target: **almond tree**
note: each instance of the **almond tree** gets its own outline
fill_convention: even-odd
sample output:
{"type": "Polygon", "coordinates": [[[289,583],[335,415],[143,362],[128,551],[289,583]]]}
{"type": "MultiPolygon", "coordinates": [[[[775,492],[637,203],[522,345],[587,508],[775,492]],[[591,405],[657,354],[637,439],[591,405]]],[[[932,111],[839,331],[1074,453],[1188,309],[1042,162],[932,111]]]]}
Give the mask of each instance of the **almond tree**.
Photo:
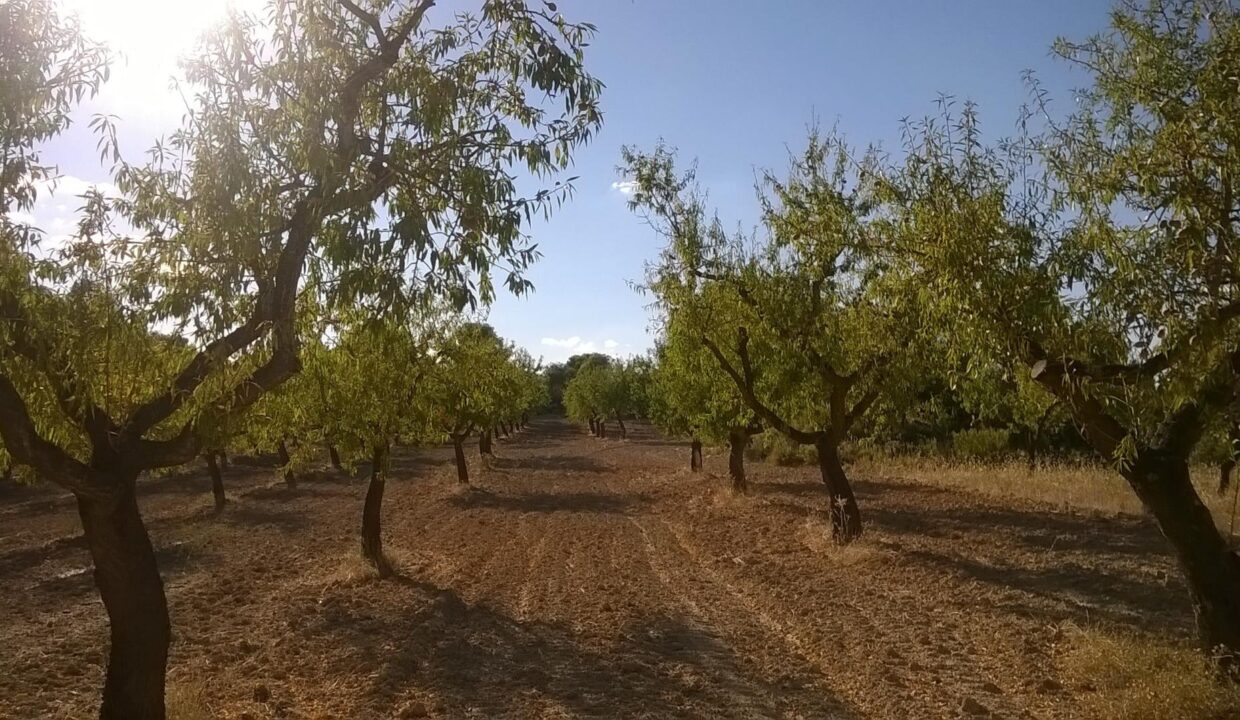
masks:
{"type": "Polygon", "coordinates": [[[839,138],[814,133],[784,179],[767,172],[761,183],[764,237],[751,240],[724,232],[717,220],[707,219],[704,199],[691,174],[677,176],[672,153],[663,147],[646,156],[626,149],[623,173],[638,184],[630,205],[669,240],[649,283],[664,314],[696,336],[762,424],[816,450],[830,510],[833,538],[844,544],[862,533],[862,517],[838,450],[856,421],[884,394],[897,392],[914,374],[914,334],[908,313],[900,308],[909,289],[889,273],[872,248],[882,232],[882,218],[875,216],[871,185],[875,160],[871,154],[858,157],[839,138]]]}
{"type": "Polygon", "coordinates": [[[1093,86],[1077,93],[1074,113],[1058,122],[1035,82],[1034,113],[1015,140],[992,146],[983,143],[973,107],[909,129],[907,157],[892,174],[888,197],[904,240],[898,252],[923,285],[927,319],[951,338],[954,356],[977,358],[967,369],[998,361],[1028,376],[1066,408],[1098,454],[1114,465],[1149,511],[1174,550],[1186,578],[1203,647],[1240,678],[1240,558],[1227,544],[1189,477],[1188,457],[1210,425],[1235,402],[1240,373],[1240,88],[1240,11],[1224,0],[1163,0],[1120,3],[1109,31],[1082,42],[1059,41],[1055,52],[1092,74],[1093,86]],[[1048,124],[1044,132],[1030,129],[1039,116],[1048,124]]]}
{"type": "Polygon", "coordinates": [[[668,318],[656,352],[657,361],[652,378],[652,412],[656,423],[667,432],[693,435],[690,466],[694,470],[701,469],[701,438],[713,442],[727,442],[729,446],[729,474],[733,492],[748,493],[748,482],[744,466],[745,452],[753,436],[759,434],[763,429],[757,417],[740,395],[732,381],[721,369],[695,333],[683,330],[678,322],[668,318]]]}
{"type": "Polygon", "coordinates": [[[611,381],[611,364],[592,361],[585,361],[565,386],[563,400],[567,415],[571,420],[587,424],[593,436],[606,438],[606,420],[609,410],[608,392],[611,381]]]}
{"type": "Polygon", "coordinates": [[[184,64],[187,109],[183,128],[156,144],[144,165],[122,161],[110,120],[95,120],[120,198],[92,198],[75,239],[58,248],[39,248],[39,232],[11,221],[11,212],[29,210],[37,183],[54,172],[39,163],[38,146],[64,128],[76,101],[104,81],[103,54],[56,14],[49,0],[16,0],[0,6],[0,81],[5,99],[0,139],[0,436],[11,459],[74,493],[112,633],[101,711],[103,718],[161,718],[170,627],[162,583],[134,493],[139,472],[189,463],[203,451],[200,429],[215,416],[241,412],[300,370],[295,309],[308,259],[321,263],[329,308],[340,302],[379,310],[433,295],[465,305],[493,297],[495,268],[512,291],[528,289],[522,271],[535,257],[521,229],[532,216],[552,211],[568,189],[521,191],[514,164],[536,179],[560,171],[599,125],[598,84],[581,66],[591,26],[568,23],[549,4],[487,0],[479,13],[456,13],[430,22],[433,0],[273,0],[259,16],[232,14],[184,64]],[[119,330],[141,337],[159,326],[188,339],[187,351],[119,361],[119,330]],[[75,290],[115,310],[115,322],[72,331],[64,322],[75,290]]]}
{"type": "Polygon", "coordinates": [[[459,483],[469,483],[468,467],[464,450],[464,441],[476,432],[481,431],[483,437],[487,437],[495,422],[507,412],[505,395],[510,391],[509,382],[510,350],[489,325],[471,322],[457,328],[435,347],[435,360],[426,379],[426,400],[432,409],[434,428],[453,443],[459,483]]]}
{"type": "MultiPolygon", "coordinates": [[[[333,426],[343,464],[350,469],[363,462],[369,462],[369,480],[362,513],[361,550],[363,558],[375,566],[381,578],[390,576],[394,572],[382,548],[381,525],[382,505],[392,445],[398,437],[406,442],[431,441],[437,436],[431,426],[430,394],[425,387],[434,358],[431,352],[436,332],[432,322],[424,321],[417,327],[391,321],[368,322],[364,319],[341,328],[337,342],[327,351],[313,355],[310,362],[322,367],[308,367],[307,378],[320,369],[327,388],[307,387],[307,403],[315,408],[315,415],[333,415],[333,426]],[[319,399],[327,399],[327,405],[317,405],[319,399]]],[[[321,422],[312,427],[323,428],[321,422]]]]}

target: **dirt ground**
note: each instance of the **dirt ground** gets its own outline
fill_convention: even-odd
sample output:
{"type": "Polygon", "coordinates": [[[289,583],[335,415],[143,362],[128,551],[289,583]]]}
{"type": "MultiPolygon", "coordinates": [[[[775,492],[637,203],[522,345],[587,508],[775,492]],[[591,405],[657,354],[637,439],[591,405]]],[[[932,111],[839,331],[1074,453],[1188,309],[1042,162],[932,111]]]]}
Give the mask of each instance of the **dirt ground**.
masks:
{"type": "MultiPolygon", "coordinates": [[[[1174,564],[1156,530],[1144,519],[1071,514],[926,484],[871,477],[855,478],[868,533],[855,547],[837,550],[826,542],[822,491],[815,470],[750,465],[753,494],[737,499],[725,491],[726,456],[707,457],[707,474],[688,473],[688,449],[638,426],[627,441],[593,439],[561,420],[546,419],[496,448],[497,460],[464,491],[455,482],[449,449],[397,452],[384,509],[385,544],[402,573],[398,580],[376,581],[355,559],[364,480],[326,472],[287,490],[270,469],[234,464],[225,474],[232,502],[220,516],[212,514],[208,480],[199,472],[144,482],[141,499],[167,585],[174,630],[169,680],[174,699],[201,692],[213,716],[224,718],[835,718],[1075,718],[1074,699],[1082,690],[1056,675],[1055,654],[1066,622],[1184,638],[1192,617],[1174,564]]],[[[87,718],[96,710],[107,634],[76,515],[68,498],[40,489],[0,493],[0,718],[87,718]]]]}

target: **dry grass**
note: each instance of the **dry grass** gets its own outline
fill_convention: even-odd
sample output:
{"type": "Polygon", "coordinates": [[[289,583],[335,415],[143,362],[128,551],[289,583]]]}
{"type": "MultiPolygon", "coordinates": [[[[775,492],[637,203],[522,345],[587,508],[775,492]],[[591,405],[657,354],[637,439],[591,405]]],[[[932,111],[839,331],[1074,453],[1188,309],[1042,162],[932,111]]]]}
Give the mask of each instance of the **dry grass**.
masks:
{"type": "Polygon", "coordinates": [[[166,690],[165,701],[168,720],[212,720],[215,716],[211,711],[207,702],[205,688],[203,684],[191,681],[170,682],[166,690]]]}
{"type": "MultiPolygon", "coordinates": [[[[857,475],[889,476],[956,487],[996,496],[1022,498],[1066,508],[1088,509],[1107,514],[1144,514],[1141,503],[1126,482],[1113,470],[1102,466],[1083,464],[1044,465],[1032,471],[1023,462],[979,463],[960,463],[921,457],[860,459],[851,464],[857,475]]],[[[1240,488],[1240,481],[1226,497],[1216,494],[1217,469],[1202,466],[1192,469],[1193,479],[1200,495],[1224,530],[1230,526],[1234,495],[1240,488]]],[[[1237,518],[1237,531],[1240,532],[1240,518],[1237,518]]]]}
{"type": "Polygon", "coordinates": [[[345,587],[355,587],[365,585],[379,580],[377,569],[357,552],[350,552],[341,557],[335,568],[312,580],[312,584],[328,587],[340,586],[345,587]]]}
{"type": "Polygon", "coordinates": [[[1069,628],[1057,661],[1064,678],[1080,689],[1077,699],[1086,716],[1100,720],[1163,720],[1169,718],[1184,720],[1221,720],[1240,717],[1240,687],[1218,682],[1210,661],[1194,649],[1165,643],[1151,638],[1110,634],[1101,631],[1069,628]]]}
{"type": "Polygon", "coordinates": [[[875,563],[887,560],[890,556],[889,552],[878,546],[870,535],[845,545],[840,545],[833,541],[831,523],[825,519],[810,517],[797,529],[797,536],[801,543],[812,551],[821,555],[835,565],[850,566],[875,563]]]}

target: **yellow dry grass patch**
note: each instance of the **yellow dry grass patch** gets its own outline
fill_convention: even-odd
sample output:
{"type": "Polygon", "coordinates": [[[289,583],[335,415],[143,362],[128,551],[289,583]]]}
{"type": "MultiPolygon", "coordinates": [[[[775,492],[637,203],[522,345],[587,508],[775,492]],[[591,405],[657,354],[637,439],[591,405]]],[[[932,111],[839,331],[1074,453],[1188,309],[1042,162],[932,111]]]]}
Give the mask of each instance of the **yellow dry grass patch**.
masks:
{"type": "Polygon", "coordinates": [[[1218,681],[1210,660],[1195,649],[1146,637],[1070,628],[1057,661],[1064,678],[1081,690],[1076,697],[1084,716],[1098,720],[1221,720],[1240,717],[1240,686],[1218,681]]]}
{"type": "Polygon", "coordinates": [[[841,566],[852,566],[885,561],[889,556],[889,552],[880,547],[869,536],[865,536],[846,545],[840,545],[834,542],[830,522],[824,519],[810,517],[797,528],[797,536],[801,543],[815,553],[823,556],[832,563],[841,566]]]}
{"type": "Polygon", "coordinates": [[[212,720],[216,717],[211,711],[206,699],[205,687],[202,683],[190,681],[175,681],[168,684],[165,695],[165,703],[168,720],[212,720]]]}
{"type": "MultiPolygon", "coordinates": [[[[1092,464],[1050,464],[1031,470],[1022,462],[984,463],[959,463],[920,457],[860,458],[850,466],[860,476],[887,476],[961,488],[995,496],[1016,497],[1068,508],[1082,508],[1109,514],[1144,514],[1141,503],[1126,482],[1114,469],[1092,464]]],[[[1210,508],[1219,524],[1226,530],[1230,522],[1235,492],[1240,491],[1240,482],[1226,497],[1216,494],[1217,469],[1202,466],[1191,469],[1193,480],[1202,499],[1210,508]]]]}

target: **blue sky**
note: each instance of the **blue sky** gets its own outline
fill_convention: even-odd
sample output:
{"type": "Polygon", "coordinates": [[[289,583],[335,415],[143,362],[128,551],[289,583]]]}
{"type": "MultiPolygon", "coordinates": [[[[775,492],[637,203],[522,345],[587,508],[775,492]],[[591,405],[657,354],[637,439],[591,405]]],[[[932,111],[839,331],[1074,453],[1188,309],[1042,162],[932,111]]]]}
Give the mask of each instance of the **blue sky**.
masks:
{"type": "MultiPolygon", "coordinates": [[[[941,93],[979,103],[984,128],[995,137],[1010,133],[1025,92],[1020,76],[1027,68],[1037,72],[1063,109],[1071,105],[1070,88],[1087,84],[1087,77],[1048,54],[1055,36],[1081,38],[1106,26],[1109,0],[884,0],[880,1],[806,0],[559,0],[559,8],[569,19],[590,21],[599,27],[586,62],[605,84],[603,132],[576,156],[576,197],[548,222],[531,228],[544,256],[531,273],[536,291],[525,298],[500,297],[489,317],[500,333],[553,362],[590,349],[626,355],[649,348],[647,301],[629,287],[661,246],[658,237],[627,210],[623,193],[613,187],[622,144],[651,148],[661,137],[699,164],[699,179],[726,221],[751,222],[754,215],[753,174],[761,168],[783,169],[788,147],[799,147],[811,122],[837,126],[857,146],[879,141],[894,149],[902,117],[928,114],[941,93]]],[[[161,0],[67,0],[82,11],[85,26],[127,52],[128,62],[117,69],[115,85],[82,111],[82,118],[101,110],[122,116],[122,146],[132,156],[178,120],[176,99],[149,100],[165,88],[176,52],[218,11],[219,2],[172,3],[161,0]]],[[[47,155],[69,177],[57,195],[40,203],[35,215],[50,233],[69,218],[82,182],[107,179],[94,151],[94,139],[80,125],[50,147],[47,155]]]]}

